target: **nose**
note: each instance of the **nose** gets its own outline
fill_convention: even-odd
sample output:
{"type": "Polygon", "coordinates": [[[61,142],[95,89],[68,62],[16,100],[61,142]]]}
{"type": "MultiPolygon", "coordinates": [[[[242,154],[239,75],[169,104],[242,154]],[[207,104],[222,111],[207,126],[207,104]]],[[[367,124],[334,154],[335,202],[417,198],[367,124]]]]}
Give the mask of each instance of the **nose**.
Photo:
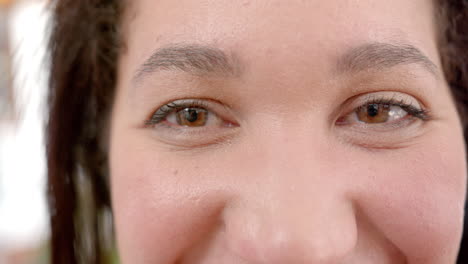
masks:
{"type": "Polygon", "coordinates": [[[225,208],[223,216],[227,246],[232,253],[243,259],[248,263],[265,264],[328,264],[339,263],[351,253],[356,246],[358,238],[355,211],[351,199],[347,198],[346,192],[347,188],[345,183],[339,183],[339,176],[333,175],[333,168],[324,164],[319,156],[304,162],[304,155],[295,155],[291,153],[284,155],[286,149],[282,149],[280,153],[264,152],[262,165],[260,169],[250,171],[252,181],[249,188],[242,188],[243,192],[225,208]]]}

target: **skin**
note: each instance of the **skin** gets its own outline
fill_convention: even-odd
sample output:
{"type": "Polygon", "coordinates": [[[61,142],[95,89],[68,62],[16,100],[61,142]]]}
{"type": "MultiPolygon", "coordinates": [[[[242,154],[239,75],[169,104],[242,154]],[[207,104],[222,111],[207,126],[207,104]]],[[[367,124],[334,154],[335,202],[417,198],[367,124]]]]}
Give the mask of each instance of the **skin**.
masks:
{"type": "Polygon", "coordinates": [[[122,263],[243,263],[248,264],[305,263],[369,263],[417,263],[426,264],[455,263],[462,230],[466,177],[464,143],[459,119],[442,73],[436,42],[434,7],[426,0],[340,0],[332,1],[310,0],[259,0],[255,1],[207,0],[136,0],[128,3],[123,28],[126,45],[119,64],[119,79],[111,123],[109,144],[112,198],[118,244],[122,263]],[[209,71],[171,66],[140,70],[147,59],[162,49],[196,47],[196,51],[209,49],[224,52],[231,67],[215,67],[209,71]],[[356,120],[355,110],[372,98],[393,98],[429,111],[426,120],[410,116],[387,123],[372,124],[356,120]],[[159,124],[146,124],[155,111],[165,104],[179,99],[200,99],[207,102],[210,120],[207,126],[195,128],[179,126],[173,114],[159,124]],[[359,63],[352,59],[359,47],[369,47],[368,43],[385,43],[394,47],[413,46],[432,63],[414,61],[393,63],[371,63],[372,59],[382,55],[384,62],[390,52],[380,49],[359,63]]]}

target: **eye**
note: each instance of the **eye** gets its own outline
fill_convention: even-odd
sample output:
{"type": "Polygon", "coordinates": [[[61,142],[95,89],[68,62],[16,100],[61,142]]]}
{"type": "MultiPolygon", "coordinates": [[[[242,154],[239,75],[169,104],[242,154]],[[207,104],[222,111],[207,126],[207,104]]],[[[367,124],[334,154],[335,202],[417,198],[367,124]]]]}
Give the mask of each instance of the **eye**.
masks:
{"type": "MultiPolygon", "coordinates": [[[[426,112],[415,99],[402,96],[401,94],[388,96],[390,94],[385,94],[385,96],[377,99],[374,97],[370,98],[367,96],[360,105],[355,108],[352,112],[336,120],[338,125],[349,125],[353,124],[374,125],[372,126],[391,124],[397,124],[404,121],[410,121],[416,118],[424,121],[429,118],[427,110],[426,112]]],[[[357,101],[363,101],[358,99],[357,101]]]]}
{"type": "Polygon", "coordinates": [[[209,119],[218,118],[207,110],[202,108],[185,108],[172,113],[171,113],[166,117],[166,121],[172,124],[176,124],[180,126],[193,127],[202,127],[206,125],[209,119]]]}
{"type": "Polygon", "coordinates": [[[358,108],[355,112],[356,118],[361,122],[369,124],[376,124],[381,123],[390,122],[401,119],[407,116],[408,112],[404,110],[401,106],[396,105],[384,104],[378,104],[372,103],[374,104],[369,104],[358,108]]]}
{"type": "Polygon", "coordinates": [[[236,114],[231,108],[220,102],[208,99],[180,99],[163,105],[153,112],[145,123],[145,128],[150,128],[153,136],[161,142],[168,146],[185,149],[189,149],[200,148],[214,145],[218,145],[231,139],[238,131],[239,125],[235,122],[230,120],[235,120],[236,114]]]}
{"type": "Polygon", "coordinates": [[[183,128],[190,129],[212,127],[232,126],[233,122],[226,121],[216,113],[225,111],[225,108],[216,103],[207,101],[208,100],[185,99],[187,100],[177,100],[162,106],[154,112],[148,121],[146,121],[146,125],[153,126],[160,124],[174,128],[183,128]]]}
{"type": "Polygon", "coordinates": [[[414,97],[406,93],[386,91],[382,91],[353,97],[347,100],[342,107],[343,115],[335,121],[335,125],[338,129],[336,130],[339,136],[344,142],[367,149],[392,149],[403,148],[414,142],[414,139],[426,131],[428,127],[423,125],[428,121],[432,121],[432,115],[422,103],[414,97]]]}

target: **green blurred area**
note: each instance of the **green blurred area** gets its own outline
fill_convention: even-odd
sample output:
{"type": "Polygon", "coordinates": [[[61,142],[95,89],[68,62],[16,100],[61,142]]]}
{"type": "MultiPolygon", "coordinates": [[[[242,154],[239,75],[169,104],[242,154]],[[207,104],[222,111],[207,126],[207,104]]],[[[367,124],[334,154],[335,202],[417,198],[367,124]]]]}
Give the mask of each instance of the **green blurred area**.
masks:
{"type": "MultiPolygon", "coordinates": [[[[7,252],[6,260],[6,264],[50,264],[50,249],[49,242],[45,242],[39,247],[35,249],[19,249],[12,252],[7,252]]],[[[113,249],[106,257],[108,264],[119,264],[120,262],[117,250],[113,249]]]]}

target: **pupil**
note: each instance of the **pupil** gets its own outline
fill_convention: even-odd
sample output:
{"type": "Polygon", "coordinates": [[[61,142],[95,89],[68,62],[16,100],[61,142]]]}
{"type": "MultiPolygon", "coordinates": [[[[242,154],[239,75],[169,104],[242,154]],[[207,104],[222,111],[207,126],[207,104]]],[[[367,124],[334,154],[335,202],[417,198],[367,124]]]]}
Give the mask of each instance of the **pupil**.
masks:
{"type": "Polygon", "coordinates": [[[197,110],[191,109],[186,109],[185,112],[185,119],[189,122],[194,122],[198,120],[198,114],[197,110]]]}
{"type": "Polygon", "coordinates": [[[379,113],[379,106],[376,104],[370,104],[372,105],[368,105],[367,111],[369,116],[372,117],[374,117],[378,115],[379,113]]]}

